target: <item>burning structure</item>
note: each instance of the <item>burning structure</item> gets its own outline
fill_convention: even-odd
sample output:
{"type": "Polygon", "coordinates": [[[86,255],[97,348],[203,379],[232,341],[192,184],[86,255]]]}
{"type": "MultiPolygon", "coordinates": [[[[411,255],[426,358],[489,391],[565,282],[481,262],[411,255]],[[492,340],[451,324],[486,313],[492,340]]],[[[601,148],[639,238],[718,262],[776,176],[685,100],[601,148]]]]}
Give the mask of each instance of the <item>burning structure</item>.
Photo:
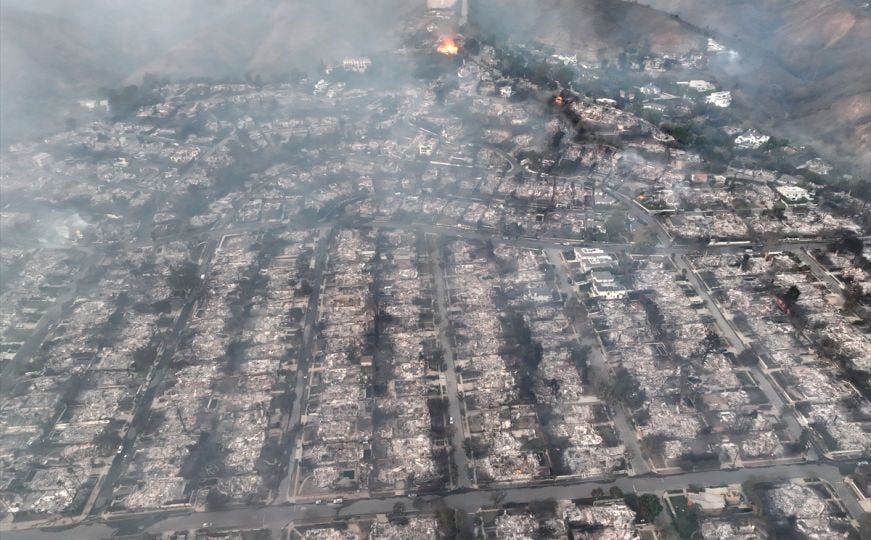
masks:
{"type": "Polygon", "coordinates": [[[456,40],[453,36],[448,35],[440,38],[437,44],[436,49],[439,53],[448,56],[456,56],[459,52],[459,46],[456,40]]]}

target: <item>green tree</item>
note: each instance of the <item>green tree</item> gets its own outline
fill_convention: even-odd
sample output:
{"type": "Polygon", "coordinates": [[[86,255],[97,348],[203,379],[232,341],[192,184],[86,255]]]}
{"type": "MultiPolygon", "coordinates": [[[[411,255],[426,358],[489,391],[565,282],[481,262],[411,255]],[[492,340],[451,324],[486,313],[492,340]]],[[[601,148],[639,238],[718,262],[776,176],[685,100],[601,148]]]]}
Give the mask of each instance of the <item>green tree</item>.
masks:
{"type": "Polygon", "coordinates": [[[785,220],[785,215],[786,205],[783,201],[779,200],[773,204],[772,208],[772,212],[775,217],[779,220],[785,220]]]}
{"type": "Polygon", "coordinates": [[[797,286],[792,284],[782,297],[782,300],[788,309],[794,306],[800,296],[801,292],[797,286]]]}
{"type": "Polygon", "coordinates": [[[296,323],[302,320],[304,314],[304,310],[299,307],[295,307],[290,309],[288,313],[289,319],[296,323]]]}
{"type": "Polygon", "coordinates": [[[302,280],[300,286],[299,291],[302,296],[308,296],[312,294],[313,290],[311,284],[306,280],[302,280]]]}
{"type": "Polygon", "coordinates": [[[547,519],[553,517],[556,513],[558,505],[557,501],[553,498],[547,498],[549,499],[537,500],[531,501],[527,506],[527,510],[541,519],[547,519]]]}
{"type": "Polygon", "coordinates": [[[692,143],[695,137],[692,126],[688,125],[678,125],[676,126],[666,126],[663,128],[665,132],[672,136],[679,145],[686,146],[692,143]]]}
{"type": "Polygon", "coordinates": [[[589,359],[592,349],[589,345],[584,345],[571,351],[571,361],[581,375],[582,379],[585,383],[589,382],[589,359]]]}
{"type": "Polygon", "coordinates": [[[209,510],[219,510],[225,508],[230,501],[230,497],[216,488],[211,488],[208,492],[206,498],[206,505],[209,510]]]}
{"type": "Polygon", "coordinates": [[[132,368],[135,373],[144,374],[150,370],[157,356],[157,346],[154,344],[150,344],[138,349],[133,352],[133,357],[132,368]]]}
{"type": "Polygon", "coordinates": [[[723,340],[717,332],[711,329],[708,329],[702,343],[702,362],[704,363],[710,353],[717,351],[723,346],[723,340]]]}
{"type": "Polygon", "coordinates": [[[93,443],[100,457],[107,457],[113,455],[116,451],[118,446],[122,444],[123,440],[116,428],[113,427],[112,422],[104,426],[100,433],[95,436],[93,443]]]}
{"type": "Polygon", "coordinates": [[[845,311],[853,311],[861,302],[864,296],[863,287],[857,283],[850,283],[846,285],[843,293],[845,298],[843,307],[845,311]]]}
{"type": "Polygon", "coordinates": [[[625,217],[622,213],[616,212],[609,215],[605,223],[606,233],[609,241],[615,242],[623,238],[628,233],[628,228],[625,217]]]}
{"type": "Polygon", "coordinates": [[[180,468],[180,475],[186,479],[195,481],[199,479],[201,475],[209,465],[219,465],[221,460],[221,449],[215,438],[208,431],[202,431],[196,443],[187,446],[188,453],[185,457],[180,468]]]}
{"type": "Polygon", "coordinates": [[[184,294],[200,286],[203,282],[200,278],[198,265],[191,261],[184,262],[170,267],[170,273],[167,279],[168,286],[177,294],[184,294]]]}
{"type": "Polygon", "coordinates": [[[687,508],[685,511],[677,513],[673,520],[673,525],[680,538],[683,540],[691,540],[695,535],[699,527],[699,516],[697,508],[695,506],[687,508]]]}
{"type": "Polygon", "coordinates": [[[656,495],[650,494],[643,494],[639,496],[633,493],[624,495],[624,501],[626,505],[636,513],[636,521],[646,523],[652,523],[661,512],[663,508],[660,499],[656,495]]]}
{"type": "Polygon", "coordinates": [[[758,356],[750,349],[744,349],[737,357],[738,363],[743,366],[752,366],[756,365],[759,361],[758,356]]]}
{"type": "Polygon", "coordinates": [[[842,233],[840,238],[837,243],[829,248],[833,250],[843,250],[857,257],[862,255],[864,249],[864,245],[861,239],[857,237],[855,233],[851,231],[847,231],[842,233]]]}
{"type": "Polygon", "coordinates": [[[867,513],[863,513],[858,519],[858,528],[859,538],[871,538],[871,514],[867,513]]]}
{"type": "Polygon", "coordinates": [[[436,506],[435,513],[439,529],[443,537],[447,539],[454,540],[463,539],[472,537],[468,521],[465,512],[451,508],[442,500],[439,500],[436,506]]]}

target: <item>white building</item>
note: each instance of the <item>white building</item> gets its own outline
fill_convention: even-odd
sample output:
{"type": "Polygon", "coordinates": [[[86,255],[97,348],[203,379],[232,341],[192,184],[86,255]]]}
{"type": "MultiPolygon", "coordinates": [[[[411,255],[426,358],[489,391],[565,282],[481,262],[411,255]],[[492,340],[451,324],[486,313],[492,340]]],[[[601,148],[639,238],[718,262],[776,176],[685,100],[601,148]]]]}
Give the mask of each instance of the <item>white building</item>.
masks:
{"type": "Polygon", "coordinates": [[[441,10],[452,9],[456,4],[458,0],[427,0],[426,4],[428,9],[435,10],[441,10]]]}
{"type": "Polygon", "coordinates": [[[690,80],[687,84],[689,88],[690,88],[698,92],[706,92],[715,90],[716,86],[712,83],[704,80],[690,80]]]}
{"type": "Polygon", "coordinates": [[[627,293],[626,289],[617,283],[611,273],[607,271],[593,271],[591,274],[591,291],[593,296],[603,298],[610,300],[621,299],[625,297],[627,293]]]}
{"type": "Polygon", "coordinates": [[[724,108],[731,106],[732,97],[730,91],[722,91],[720,92],[715,92],[707,96],[705,100],[706,103],[713,105],[717,107],[724,108]]]}
{"type": "Polygon", "coordinates": [[[823,175],[827,175],[832,171],[832,166],[827,163],[819,158],[815,158],[810,160],[809,160],[802,165],[796,168],[801,169],[807,169],[817,174],[823,175]]]}
{"type": "Polygon", "coordinates": [[[419,154],[425,156],[431,156],[434,150],[435,145],[435,141],[427,141],[419,145],[419,154]]]}
{"type": "Polygon", "coordinates": [[[644,95],[651,96],[656,96],[661,94],[661,89],[655,85],[651,83],[644,86],[639,87],[639,91],[644,95]]]}
{"type": "Polygon", "coordinates": [[[604,270],[616,266],[616,260],[610,255],[602,252],[585,254],[580,253],[576,250],[575,254],[579,264],[581,271],[585,273],[596,270],[604,270]]]}
{"type": "Polygon", "coordinates": [[[707,41],[707,48],[708,52],[721,52],[725,50],[725,47],[713,39],[709,38],[707,41]]]}
{"type": "Polygon", "coordinates": [[[778,186],[776,190],[783,200],[790,203],[798,203],[813,200],[810,194],[806,189],[796,186],[778,186]]]}
{"type": "Polygon", "coordinates": [[[757,131],[751,129],[740,135],[735,138],[734,142],[737,147],[747,149],[757,149],[766,143],[770,140],[770,136],[758,133],[757,131]]]}
{"type": "Polygon", "coordinates": [[[577,55],[567,55],[553,54],[551,57],[561,62],[566,65],[578,65],[578,60],[577,55]]]}
{"type": "Polygon", "coordinates": [[[33,163],[38,167],[42,168],[46,166],[52,162],[52,158],[50,154],[44,152],[40,152],[42,153],[35,154],[32,158],[33,163]]]}
{"type": "Polygon", "coordinates": [[[595,271],[591,273],[591,278],[593,282],[602,285],[613,285],[615,282],[614,276],[610,272],[606,271],[595,271]]]}
{"type": "Polygon", "coordinates": [[[372,60],[367,57],[353,57],[351,58],[345,58],[342,63],[344,70],[362,73],[366,72],[372,66],[372,60]]]}

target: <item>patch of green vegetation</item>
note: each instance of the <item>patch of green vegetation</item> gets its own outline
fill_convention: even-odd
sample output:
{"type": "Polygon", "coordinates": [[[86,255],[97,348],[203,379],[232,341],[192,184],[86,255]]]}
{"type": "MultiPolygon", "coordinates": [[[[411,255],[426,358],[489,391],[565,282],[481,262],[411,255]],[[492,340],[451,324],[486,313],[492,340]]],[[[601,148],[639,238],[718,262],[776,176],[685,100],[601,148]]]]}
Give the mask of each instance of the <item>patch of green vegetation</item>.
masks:
{"type": "Polygon", "coordinates": [[[698,510],[694,507],[688,506],[686,496],[680,496],[678,497],[670,497],[670,501],[674,511],[672,522],[675,531],[681,539],[688,540],[692,539],[699,528],[699,519],[698,510]]]}
{"type": "Polygon", "coordinates": [[[663,507],[659,497],[652,494],[635,495],[634,493],[624,495],[624,501],[629,508],[636,512],[636,521],[643,523],[652,523],[661,512],[663,507]]]}

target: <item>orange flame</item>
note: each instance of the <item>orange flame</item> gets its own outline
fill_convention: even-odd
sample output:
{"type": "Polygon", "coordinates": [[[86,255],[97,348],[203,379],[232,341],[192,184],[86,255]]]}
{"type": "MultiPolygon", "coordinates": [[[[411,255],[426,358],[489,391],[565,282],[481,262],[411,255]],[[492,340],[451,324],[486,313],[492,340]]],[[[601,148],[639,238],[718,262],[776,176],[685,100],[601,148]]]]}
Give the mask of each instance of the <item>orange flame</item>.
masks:
{"type": "Polygon", "coordinates": [[[444,55],[451,56],[457,55],[459,51],[459,47],[453,37],[449,36],[445,36],[440,39],[436,48],[438,52],[444,55]]]}

